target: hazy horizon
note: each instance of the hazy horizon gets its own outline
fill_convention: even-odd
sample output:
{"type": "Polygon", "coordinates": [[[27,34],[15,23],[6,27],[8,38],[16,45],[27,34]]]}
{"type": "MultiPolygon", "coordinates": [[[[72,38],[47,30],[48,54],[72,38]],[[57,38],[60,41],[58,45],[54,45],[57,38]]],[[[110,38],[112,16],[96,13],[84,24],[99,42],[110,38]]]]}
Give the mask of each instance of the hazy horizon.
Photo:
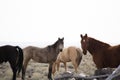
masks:
{"type": "Polygon", "coordinates": [[[0,3],[0,44],[2,44],[6,42],[5,44],[11,44],[22,45],[34,45],[43,47],[54,43],[58,38],[59,37],[64,37],[65,41],[65,46],[80,46],[80,34],[85,34],[86,32],[89,36],[101,41],[105,42],[109,44],[114,45],[120,44],[120,29],[119,31],[120,23],[120,9],[119,11],[120,5],[119,6],[120,2],[119,0],[76,0],[59,0],[61,1],[53,0],[19,0],[1,0],[0,3]]]}

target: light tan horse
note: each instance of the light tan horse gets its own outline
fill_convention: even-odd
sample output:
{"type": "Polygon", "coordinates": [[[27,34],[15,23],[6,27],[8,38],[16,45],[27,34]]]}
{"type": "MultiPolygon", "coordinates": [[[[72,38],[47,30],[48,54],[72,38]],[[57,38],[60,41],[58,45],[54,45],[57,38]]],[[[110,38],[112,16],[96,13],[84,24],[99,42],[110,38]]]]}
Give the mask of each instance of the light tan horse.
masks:
{"type": "Polygon", "coordinates": [[[82,57],[82,53],[80,49],[72,46],[67,48],[66,48],[61,52],[58,54],[57,58],[55,64],[54,62],[52,69],[53,67],[52,72],[53,76],[56,71],[56,64],[57,66],[57,71],[59,71],[59,68],[60,62],[64,63],[65,69],[65,71],[67,71],[66,62],[70,62],[71,61],[75,69],[76,74],[77,73],[77,69],[81,61],[82,57]]]}

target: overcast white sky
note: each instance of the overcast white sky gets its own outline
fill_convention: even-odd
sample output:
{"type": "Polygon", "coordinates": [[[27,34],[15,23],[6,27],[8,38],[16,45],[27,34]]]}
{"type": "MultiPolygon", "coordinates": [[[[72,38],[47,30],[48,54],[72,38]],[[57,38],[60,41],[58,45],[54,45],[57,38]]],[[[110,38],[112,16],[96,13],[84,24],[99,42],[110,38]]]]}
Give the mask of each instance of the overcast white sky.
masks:
{"type": "Polygon", "coordinates": [[[23,42],[25,43],[32,42],[32,44],[36,44],[42,47],[42,46],[46,46],[50,44],[52,44],[56,41],[58,37],[64,37],[65,41],[65,46],[80,46],[80,34],[84,34],[87,33],[89,37],[90,36],[102,41],[112,44],[120,44],[120,0],[0,0],[0,43],[5,42],[9,42],[5,44],[11,44],[12,42],[16,42],[16,44],[20,45],[24,45],[23,42]]]}

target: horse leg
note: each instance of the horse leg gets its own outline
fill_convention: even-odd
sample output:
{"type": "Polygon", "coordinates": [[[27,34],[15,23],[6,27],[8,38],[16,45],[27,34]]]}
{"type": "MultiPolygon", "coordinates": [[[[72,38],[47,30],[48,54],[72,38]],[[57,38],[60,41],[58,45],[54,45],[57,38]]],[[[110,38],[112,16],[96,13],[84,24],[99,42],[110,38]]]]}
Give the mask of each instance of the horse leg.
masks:
{"type": "Polygon", "coordinates": [[[52,68],[52,73],[54,77],[54,73],[56,72],[56,62],[54,62],[52,68]]]}
{"type": "Polygon", "coordinates": [[[51,73],[52,75],[52,67],[53,63],[49,63],[49,67],[48,78],[49,80],[53,80],[52,77],[51,73]]]}
{"type": "Polygon", "coordinates": [[[25,80],[25,69],[23,65],[22,70],[22,80],[25,80]]]}
{"type": "Polygon", "coordinates": [[[12,69],[13,75],[12,80],[16,80],[16,74],[17,70],[15,61],[10,61],[10,65],[12,69]]]}
{"type": "Polygon", "coordinates": [[[66,73],[67,71],[67,69],[66,62],[62,62],[64,63],[65,71],[66,73]]]}
{"type": "Polygon", "coordinates": [[[13,80],[16,80],[16,69],[14,67],[13,72],[13,80]]]}
{"type": "Polygon", "coordinates": [[[76,62],[74,61],[72,61],[72,63],[75,69],[76,74],[77,72],[77,67],[78,67],[76,62]]]}
{"type": "Polygon", "coordinates": [[[28,63],[30,60],[31,59],[25,59],[23,64],[22,71],[22,80],[25,80],[25,76],[26,70],[28,63]]]}
{"type": "Polygon", "coordinates": [[[59,71],[60,62],[57,62],[57,71],[59,71]]]}

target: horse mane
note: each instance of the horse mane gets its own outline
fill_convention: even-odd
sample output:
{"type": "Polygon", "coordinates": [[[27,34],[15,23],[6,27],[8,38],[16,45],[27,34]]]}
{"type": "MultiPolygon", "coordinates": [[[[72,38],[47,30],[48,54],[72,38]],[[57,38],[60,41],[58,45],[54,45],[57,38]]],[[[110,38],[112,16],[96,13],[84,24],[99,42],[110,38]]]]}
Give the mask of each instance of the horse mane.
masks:
{"type": "Polygon", "coordinates": [[[90,44],[92,49],[93,48],[95,47],[96,49],[107,48],[111,46],[111,45],[103,42],[90,37],[88,38],[89,40],[89,46],[90,44]]]}
{"type": "Polygon", "coordinates": [[[55,49],[57,42],[58,44],[58,39],[56,42],[51,45],[48,45],[48,47],[54,47],[55,49]]]}

